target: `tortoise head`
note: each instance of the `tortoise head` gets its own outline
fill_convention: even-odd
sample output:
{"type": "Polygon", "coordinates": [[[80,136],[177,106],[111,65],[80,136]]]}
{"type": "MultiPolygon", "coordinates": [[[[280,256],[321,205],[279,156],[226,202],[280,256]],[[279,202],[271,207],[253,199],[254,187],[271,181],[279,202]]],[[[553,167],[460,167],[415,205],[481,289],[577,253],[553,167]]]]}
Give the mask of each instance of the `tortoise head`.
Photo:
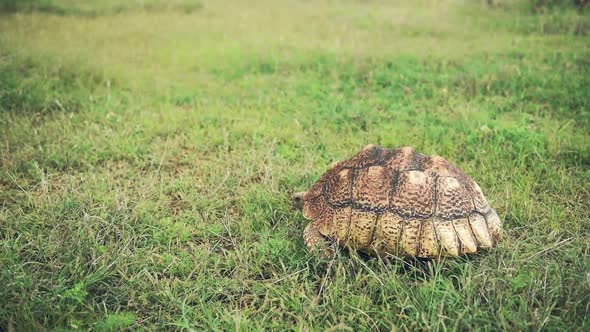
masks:
{"type": "Polygon", "coordinates": [[[304,197],[307,192],[300,192],[293,194],[291,197],[293,207],[299,210],[300,210],[303,208],[304,202],[304,197]]]}

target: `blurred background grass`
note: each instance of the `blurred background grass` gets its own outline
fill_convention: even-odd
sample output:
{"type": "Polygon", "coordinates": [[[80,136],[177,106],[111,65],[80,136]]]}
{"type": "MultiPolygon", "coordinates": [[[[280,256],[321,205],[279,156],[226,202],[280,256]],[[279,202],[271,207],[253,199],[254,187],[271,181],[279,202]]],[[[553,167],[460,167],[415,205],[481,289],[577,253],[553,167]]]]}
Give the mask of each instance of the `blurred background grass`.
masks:
{"type": "Polygon", "coordinates": [[[575,1],[250,1],[4,1],[0,1],[0,226],[0,330],[323,329],[484,330],[585,330],[589,324],[589,259],[590,108],[590,20],[587,8],[575,1]],[[443,155],[476,179],[505,222],[506,239],[498,249],[476,257],[449,261],[384,264],[342,251],[334,262],[325,265],[305,252],[300,235],[307,221],[289,207],[289,193],[307,189],[333,161],[346,158],[370,142],[393,148],[410,145],[425,153],[443,155]]]}

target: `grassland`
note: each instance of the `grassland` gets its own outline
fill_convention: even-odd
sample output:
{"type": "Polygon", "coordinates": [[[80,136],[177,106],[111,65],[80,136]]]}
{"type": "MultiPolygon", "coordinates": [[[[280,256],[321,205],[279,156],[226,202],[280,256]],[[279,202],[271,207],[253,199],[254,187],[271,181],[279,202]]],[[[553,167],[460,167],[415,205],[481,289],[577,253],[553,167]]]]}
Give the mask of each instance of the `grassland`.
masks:
{"type": "Polygon", "coordinates": [[[478,1],[212,1],[132,2],[27,2],[0,17],[0,330],[344,330],[589,330],[590,324],[590,21],[588,11],[516,1],[496,1],[494,7],[478,1]],[[505,239],[497,249],[474,257],[436,262],[383,262],[342,251],[329,263],[306,253],[301,236],[307,221],[290,207],[289,194],[307,189],[334,161],[346,158],[370,142],[389,147],[412,146],[425,153],[443,155],[477,180],[505,223],[505,239]]]}

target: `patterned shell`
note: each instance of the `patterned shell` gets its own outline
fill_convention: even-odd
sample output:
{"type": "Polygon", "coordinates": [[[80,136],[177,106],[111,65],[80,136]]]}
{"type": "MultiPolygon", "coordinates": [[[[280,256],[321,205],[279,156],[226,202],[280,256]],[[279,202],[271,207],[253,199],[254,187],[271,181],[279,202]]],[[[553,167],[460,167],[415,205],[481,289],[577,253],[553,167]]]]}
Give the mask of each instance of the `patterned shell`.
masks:
{"type": "Polygon", "coordinates": [[[479,186],[467,175],[441,157],[423,155],[408,147],[392,150],[370,144],[350,159],[335,163],[305,195],[303,210],[304,217],[313,221],[320,233],[337,241],[340,245],[378,255],[412,256],[428,258],[443,256],[456,256],[468,253],[475,253],[479,248],[494,247],[502,237],[502,224],[496,212],[489,206],[479,186]]]}

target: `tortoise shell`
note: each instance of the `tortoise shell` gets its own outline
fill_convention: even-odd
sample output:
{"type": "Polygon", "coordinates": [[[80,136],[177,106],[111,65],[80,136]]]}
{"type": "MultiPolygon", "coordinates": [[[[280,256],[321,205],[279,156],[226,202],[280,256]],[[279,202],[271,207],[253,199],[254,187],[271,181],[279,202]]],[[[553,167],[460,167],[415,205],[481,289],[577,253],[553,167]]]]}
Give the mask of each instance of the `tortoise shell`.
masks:
{"type": "Polygon", "coordinates": [[[391,150],[370,144],[350,159],[336,163],[321,177],[303,197],[303,215],[312,222],[321,234],[336,241],[339,245],[377,255],[411,256],[429,258],[444,256],[454,256],[477,252],[479,248],[495,247],[502,235],[502,224],[496,212],[491,208],[477,183],[455,166],[439,156],[426,156],[409,147],[391,150]]]}

